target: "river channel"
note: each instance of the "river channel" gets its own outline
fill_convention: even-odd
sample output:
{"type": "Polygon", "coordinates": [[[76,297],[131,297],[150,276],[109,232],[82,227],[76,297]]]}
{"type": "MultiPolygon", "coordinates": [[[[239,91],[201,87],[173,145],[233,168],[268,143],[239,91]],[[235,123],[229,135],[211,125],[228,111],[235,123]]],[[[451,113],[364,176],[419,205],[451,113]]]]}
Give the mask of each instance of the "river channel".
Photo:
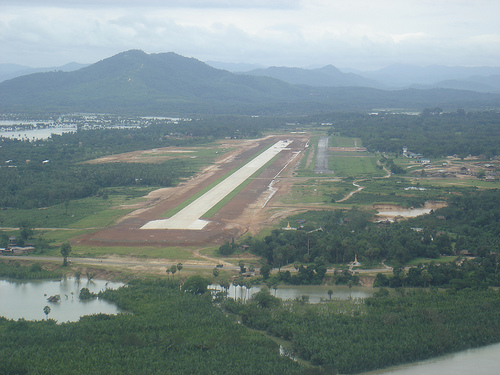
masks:
{"type": "Polygon", "coordinates": [[[78,321],[81,316],[100,313],[109,314],[115,314],[121,312],[115,305],[99,298],[81,301],[78,297],[81,288],[87,288],[94,293],[107,289],[116,289],[123,285],[122,283],[109,282],[104,280],[93,280],[89,281],[85,279],[77,280],[73,278],[67,278],[59,281],[50,280],[24,281],[17,281],[0,279],[0,315],[10,319],[41,320],[46,318],[43,310],[45,306],[49,306],[51,310],[48,318],[53,319],[59,322],[78,321]],[[47,302],[48,297],[60,294],[60,302],[47,302]]]}
{"type": "Polygon", "coordinates": [[[393,367],[388,369],[369,372],[361,375],[472,375],[492,375],[500,373],[500,343],[479,348],[472,349],[452,354],[446,355],[432,359],[407,365],[393,367]]]}

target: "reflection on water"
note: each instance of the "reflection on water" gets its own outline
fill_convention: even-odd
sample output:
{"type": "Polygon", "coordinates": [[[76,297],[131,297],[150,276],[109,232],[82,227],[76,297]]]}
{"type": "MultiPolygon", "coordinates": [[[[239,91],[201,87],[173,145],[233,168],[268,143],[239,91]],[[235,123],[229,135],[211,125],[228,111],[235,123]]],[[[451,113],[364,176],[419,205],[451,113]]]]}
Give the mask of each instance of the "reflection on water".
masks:
{"type": "Polygon", "coordinates": [[[364,375],[464,375],[491,375],[500,373],[500,343],[488,346],[447,355],[426,361],[404,366],[399,366],[384,370],[380,370],[366,373],[364,375]]]}
{"type": "Polygon", "coordinates": [[[388,205],[380,204],[375,204],[374,207],[378,212],[376,216],[380,218],[389,219],[391,222],[395,217],[399,216],[408,218],[412,217],[416,217],[421,215],[428,214],[432,211],[446,206],[446,202],[436,201],[429,201],[425,203],[424,208],[417,208],[405,209],[399,206],[387,204],[388,205]]]}
{"type": "Polygon", "coordinates": [[[116,289],[124,284],[120,283],[108,282],[104,280],[91,280],[90,282],[85,279],[77,280],[73,278],[67,278],[60,281],[48,280],[26,281],[0,280],[0,315],[10,319],[42,320],[46,318],[43,310],[44,306],[49,306],[51,311],[48,317],[59,322],[78,321],[81,316],[99,313],[115,314],[121,311],[113,304],[103,300],[97,299],[82,301],[78,299],[79,291],[83,288],[88,288],[91,292],[96,293],[107,288],[116,289]],[[47,298],[57,294],[61,297],[60,302],[54,303],[48,302],[47,298]]]}
{"type": "MultiPolygon", "coordinates": [[[[281,285],[276,289],[270,289],[270,293],[275,296],[284,300],[291,299],[302,298],[302,296],[308,296],[310,303],[319,303],[323,299],[329,299],[328,290],[332,289],[333,293],[331,298],[334,299],[365,298],[371,296],[374,291],[372,288],[355,287],[349,288],[346,286],[315,286],[307,285],[297,286],[281,285]]],[[[254,286],[249,289],[243,287],[231,285],[228,292],[228,296],[232,298],[246,300],[262,289],[260,286],[254,286]]],[[[209,288],[214,289],[221,290],[220,285],[210,285],[209,288]]]]}

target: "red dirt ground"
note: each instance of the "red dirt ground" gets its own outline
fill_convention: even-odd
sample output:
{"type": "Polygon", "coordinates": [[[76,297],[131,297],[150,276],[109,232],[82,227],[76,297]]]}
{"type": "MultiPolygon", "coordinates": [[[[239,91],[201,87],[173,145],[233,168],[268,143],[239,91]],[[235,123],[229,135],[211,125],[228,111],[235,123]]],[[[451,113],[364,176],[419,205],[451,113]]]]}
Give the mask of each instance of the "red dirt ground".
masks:
{"type": "Polygon", "coordinates": [[[302,153],[282,172],[274,185],[278,191],[265,208],[261,208],[268,196],[267,188],[272,179],[290,160],[294,152],[302,150],[309,140],[306,136],[288,136],[284,137],[273,136],[251,141],[227,141],[238,144],[228,145],[236,150],[225,155],[214,164],[192,178],[172,188],[160,189],[149,194],[147,202],[140,208],[122,218],[116,225],[75,239],[72,244],[100,246],[197,246],[210,244],[217,245],[238,237],[247,232],[255,233],[277,218],[272,212],[272,202],[289,189],[287,178],[291,176],[295,164],[301,159],[302,153]],[[139,229],[147,222],[161,218],[164,213],[174,208],[231,170],[242,165],[250,158],[279,140],[285,138],[293,140],[288,148],[280,153],[273,163],[214,215],[209,219],[211,223],[202,230],[179,230],[157,229],[145,230],[139,229]]]}

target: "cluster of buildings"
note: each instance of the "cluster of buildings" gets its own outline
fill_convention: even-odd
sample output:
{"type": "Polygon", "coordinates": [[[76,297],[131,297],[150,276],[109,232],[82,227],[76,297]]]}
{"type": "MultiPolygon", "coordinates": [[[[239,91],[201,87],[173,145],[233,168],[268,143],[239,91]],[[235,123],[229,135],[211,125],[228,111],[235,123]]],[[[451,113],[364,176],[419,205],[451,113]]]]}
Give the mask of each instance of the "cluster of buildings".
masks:
{"type": "MultiPolygon", "coordinates": [[[[472,164],[469,159],[467,166],[454,164],[453,166],[448,163],[443,163],[443,165],[437,168],[433,168],[426,173],[426,177],[450,177],[469,176],[481,178],[489,182],[495,182],[500,176],[500,163],[496,160],[486,163],[482,162],[477,164],[477,162],[472,164]]],[[[427,169],[431,168],[431,160],[423,158],[423,154],[410,152],[407,147],[403,147],[403,156],[409,158],[414,159],[421,164],[427,169]]],[[[484,159],[484,156],[479,156],[473,159],[484,159]]],[[[422,172],[419,171],[415,171],[411,172],[415,175],[422,172]]],[[[458,155],[454,155],[453,158],[458,158],[458,155]]]]}
{"type": "Polygon", "coordinates": [[[15,255],[26,254],[36,249],[32,246],[17,246],[17,239],[15,236],[11,236],[10,238],[9,236],[9,242],[7,247],[5,248],[0,248],[0,254],[3,255],[15,255]]]}

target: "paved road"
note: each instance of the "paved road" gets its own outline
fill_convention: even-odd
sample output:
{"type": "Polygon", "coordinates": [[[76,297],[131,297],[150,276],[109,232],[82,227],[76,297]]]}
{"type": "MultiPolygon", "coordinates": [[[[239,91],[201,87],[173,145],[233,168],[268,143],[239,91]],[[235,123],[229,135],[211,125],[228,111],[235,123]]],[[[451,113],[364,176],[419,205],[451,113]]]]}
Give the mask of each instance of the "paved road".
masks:
{"type": "Polygon", "coordinates": [[[329,137],[321,137],[318,142],[316,160],[314,172],[318,174],[331,174],[334,172],[329,169],[329,157],[328,153],[329,145],[329,137]]]}

